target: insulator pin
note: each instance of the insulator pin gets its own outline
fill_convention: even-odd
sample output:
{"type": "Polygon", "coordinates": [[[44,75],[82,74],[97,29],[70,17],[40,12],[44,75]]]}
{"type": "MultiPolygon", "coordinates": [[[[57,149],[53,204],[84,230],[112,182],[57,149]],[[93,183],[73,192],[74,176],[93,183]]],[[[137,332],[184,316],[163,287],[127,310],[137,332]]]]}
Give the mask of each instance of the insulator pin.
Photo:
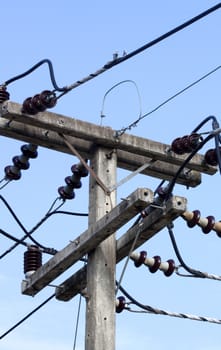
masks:
{"type": "Polygon", "coordinates": [[[134,261],[134,265],[139,268],[142,264],[146,265],[151,273],[155,273],[158,269],[159,270],[163,271],[164,275],[167,277],[171,276],[176,268],[174,260],[170,259],[165,262],[161,262],[161,260],[160,256],[155,256],[151,258],[147,257],[147,252],[145,251],[141,251],[140,253],[134,252],[130,255],[130,258],[134,261]]]}
{"type": "Polygon", "coordinates": [[[10,96],[6,89],[6,86],[2,86],[4,85],[0,86],[0,104],[8,100],[9,100],[10,96]]]}
{"type": "Polygon", "coordinates": [[[25,144],[21,146],[21,150],[24,156],[28,157],[29,158],[33,158],[31,159],[37,158],[38,154],[37,149],[37,145],[31,144],[25,144]]]}
{"type": "Polygon", "coordinates": [[[24,254],[24,271],[25,275],[27,278],[32,274],[40,267],[42,266],[42,253],[39,248],[38,246],[32,245],[30,246],[29,246],[27,251],[24,254]]]}
{"type": "Polygon", "coordinates": [[[203,233],[207,234],[208,233],[213,229],[215,223],[215,219],[214,216],[208,216],[206,217],[207,221],[208,221],[206,226],[202,227],[202,229],[203,233]]]}
{"type": "Polygon", "coordinates": [[[175,153],[181,155],[187,153],[189,153],[196,149],[199,144],[201,137],[199,134],[194,133],[190,135],[186,135],[182,137],[177,138],[172,142],[171,146],[171,150],[175,153]]]}
{"type": "Polygon", "coordinates": [[[161,264],[161,260],[160,256],[155,256],[153,257],[154,261],[154,262],[152,266],[149,266],[149,270],[151,273],[155,273],[159,268],[161,264]]]}
{"type": "Polygon", "coordinates": [[[21,147],[22,154],[19,156],[14,156],[12,159],[14,165],[10,166],[6,166],[4,170],[5,170],[5,178],[8,180],[17,180],[21,178],[21,171],[19,170],[26,170],[30,167],[29,158],[36,158],[37,156],[37,145],[30,144],[26,144],[21,147]]]}
{"type": "Polygon", "coordinates": [[[147,257],[147,252],[145,251],[141,251],[137,260],[134,261],[135,268],[136,267],[140,267],[143,263],[144,265],[145,260],[147,257]]]}
{"type": "Polygon", "coordinates": [[[175,263],[173,259],[169,259],[168,261],[167,259],[168,267],[164,272],[164,275],[167,277],[171,276],[173,273],[175,269],[176,268],[175,263]]]}
{"type": "Polygon", "coordinates": [[[80,180],[82,176],[83,177],[84,177],[88,175],[88,171],[81,162],[80,164],[76,164],[71,167],[71,172],[72,170],[73,175],[69,176],[65,178],[66,186],[62,186],[58,188],[58,192],[61,198],[65,200],[68,199],[72,199],[76,196],[75,195],[74,189],[78,189],[81,188],[82,184],[80,180]]]}
{"type": "MultiPolygon", "coordinates": [[[[213,166],[217,166],[218,164],[217,152],[216,149],[210,149],[205,153],[204,158],[205,162],[209,165],[213,166]]],[[[221,147],[219,147],[219,151],[221,155],[221,147]]]]}
{"type": "Polygon", "coordinates": [[[42,112],[46,110],[48,108],[52,108],[56,105],[57,101],[56,95],[53,91],[46,90],[41,93],[36,95],[33,97],[28,97],[23,103],[22,108],[22,112],[25,113],[33,115],[37,114],[38,112],[42,112]]]}
{"type": "Polygon", "coordinates": [[[192,228],[196,225],[197,225],[200,219],[201,215],[200,211],[199,210],[195,210],[192,212],[193,216],[192,219],[187,221],[187,223],[188,227],[192,228]]]}
{"type": "Polygon", "coordinates": [[[127,304],[126,305],[126,301],[124,297],[122,296],[121,296],[117,298],[116,303],[116,313],[121,313],[125,308],[127,304]]]}
{"type": "Polygon", "coordinates": [[[21,172],[19,168],[15,166],[6,166],[4,170],[5,172],[5,176],[6,180],[19,180],[21,177],[21,172]]]}
{"type": "Polygon", "coordinates": [[[203,233],[207,234],[211,231],[214,230],[217,234],[218,237],[221,237],[221,222],[216,222],[214,216],[211,215],[206,217],[205,218],[201,217],[201,214],[199,210],[195,210],[191,212],[189,211],[184,212],[181,216],[184,218],[187,223],[188,227],[192,228],[197,225],[200,227],[201,227],[203,233]]]}

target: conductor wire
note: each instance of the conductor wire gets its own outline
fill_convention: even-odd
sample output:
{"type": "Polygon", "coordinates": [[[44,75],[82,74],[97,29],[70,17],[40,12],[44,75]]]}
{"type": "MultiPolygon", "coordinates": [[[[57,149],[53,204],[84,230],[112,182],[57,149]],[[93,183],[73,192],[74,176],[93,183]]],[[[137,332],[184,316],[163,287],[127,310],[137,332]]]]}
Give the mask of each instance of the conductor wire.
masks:
{"type": "Polygon", "coordinates": [[[24,322],[40,309],[45,305],[52,299],[55,297],[55,293],[53,294],[49,297],[42,303],[34,309],[18,322],[4,333],[0,336],[0,339],[2,339],[10,333],[24,322]]]}
{"type": "Polygon", "coordinates": [[[217,71],[221,68],[221,65],[218,66],[207,73],[195,81],[188,85],[184,88],[180,90],[176,93],[168,98],[151,110],[138,118],[138,119],[133,122],[126,127],[123,127],[123,128],[116,131],[115,133],[116,137],[122,136],[126,131],[131,130],[132,127],[136,127],[141,120],[149,116],[155,112],[174,99],[192,87],[208,77],[217,71]]]}
{"type": "MultiPolygon", "coordinates": [[[[126,259],[126,261],[123,267],[120,277],[119,282],[118,281],[117,286],[115,294],[117,295],[118,292],[120,288],[125,272],[129,262],[131,253],[132,253],[135,248],[136,243],[139,237],[141,231],[141,227],[142,223],[140,223],[139,226],[140,226],[137,232],[133,242],[131,246],[130,250],[126,259]]],[[[134,226],[134,225],[135,224],[131,225],[134,226]]]]}
{"type": "Polygon", "coordinates": [[[35,70],[45,63],[48,65],[49,69],[50,76],[51,80],[53,86],[56,91],[66,91],[66,87],[64,87],[60,88],[57,84],[55,78],[54,72],[53,70],[53,66],[50,60],[48,59],[43,59],[33,66],[28,70],[23,73],[12,78],[6,81],[3,85],[8,85],[15,81],[25,77],[26,76],[30,74],[35,70]]]}
{"type": "Polygon", "coordinates": [[[103,98],[101,112],[100,116],[101,120],[100,126],[101,124],[102,126],[102,120],[105,116],[106,117],[104,113],[104,104],[106,100],[107,95],[113,90],[117,87],[121,85],[126,83],[130,83],[134,85],[137,93],[139,105],[139,118],[141,117],[142,113],[142,109],[141,98],[137,84],[132,80],[124,80],[119,82],[110,88],[105,94],[103,98]]]}
{"type": "Polygon", "coordinates": [[[144,45],[128,54],[124,55],[121,57],[115,57],[115,55],[113,60],[105,64],[104,66],[93,73],[90,74],[82,79],[77,81],[69,86],[65,87],[67,88],[56,98],[58,99],[68,92],[90,80],[105,72],[111,68],[129,59],[146,50],[164,40],[182,30],[196,22],[201,19],[207,16],[213,12],[221,8],[221,3],[219,2],[218,4],[208,9],[196,16],[179,25],[171,30],[156,38],[144,45]]]}

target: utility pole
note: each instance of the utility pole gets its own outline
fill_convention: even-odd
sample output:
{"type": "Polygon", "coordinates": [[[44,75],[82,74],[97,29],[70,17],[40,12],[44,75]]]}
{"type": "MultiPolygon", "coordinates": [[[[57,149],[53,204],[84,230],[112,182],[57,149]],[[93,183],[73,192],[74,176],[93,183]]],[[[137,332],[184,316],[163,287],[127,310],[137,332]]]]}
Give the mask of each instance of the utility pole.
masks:
{"type": "Polygon", "coordinates": [[[5,102],[0,107],[0,135],[45,147],[49,149],[74,155],[80,159],[86,158],[90,160],[89,203],[89,216],[88,229],[76,237],[65,247],[58,252],[48,261],[22,282],[22,294],[34,296],[70,267],[79,261],[82,257],[87,256],[88,260],[86,265],[56,288],[56,298],[66,302],[85,289],[86,307],[85,350],[115,350],[115,271],[116,263],[127,257],[136,238],[135,248],[139,247],[186,211],[187,202],[185,198],[172,195],[164,204],[164,208],[152,205],[154,197],[151,189],[139,188],[130,193],[122,202],[116,204],[116,191],[118,186],[116,174],[117,168],[121,168],[132,171],[131,176],[139,173],[161,179],[170,180],[176,177],[176,183],[194,187],[201,183],[201,173],[212,175],[216,173],[216,167],[205,164],[203,155],[197,154],[186,164],[186,168],[176,176],[177,172],[185,159],[185,155],[178,155],[171,152],[170,146],[151,140],[127,134],[122,134],[119,139],[114,136],[114,130],[108,127],[104,127],[54,113],[48,112],[39,113],[35,116],[24,114],[20,105],[12,102],[5,102]],[[114,233],[147,207],[151,207],[149,213],[142,221],[142,225],[135,224],[116,240],[114,233]]]}
{"type": "MultiPolygon", "coordinates": [[[[115,233],[105,240],[94,250],[88,254],[87,273],[87,280],[86,299],[87,303],[86,318],[86,335],[85,339],[86,343],[85,350],[91,350],[98,349],[115,350],[115,277],[116,255],[116,246],[115,233]]],[[[90,176],[89,203],[89,226],[95,223],[106,214],[110,212],[112,208],[116,206],[116,196],[115,191],[109,194],[104,191],[96,182],[94,178],[90,176]]],[[[91,161],[91,166],[99,178],[101,178],[108,189],[116,183],[116,173],[117,167],[116,152],[113,150],[95,147],[91,161]]]]}

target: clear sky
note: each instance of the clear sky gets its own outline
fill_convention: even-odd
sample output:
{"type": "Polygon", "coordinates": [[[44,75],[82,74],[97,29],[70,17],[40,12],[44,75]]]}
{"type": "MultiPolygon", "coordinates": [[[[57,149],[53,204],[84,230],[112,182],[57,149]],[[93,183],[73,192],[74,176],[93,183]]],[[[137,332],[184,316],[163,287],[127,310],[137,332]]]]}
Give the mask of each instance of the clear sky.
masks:
{"type": "MultiPolygon", "coordinates": [[[[18,1],[4,1],[1,5],[1,50],[0,83],[25,71],[44,58],[52,60],[58,86],[68,85],[94,72],[112,59],[114,53],[129,53],[219,2],[210,0],[192,1],[157,0],[153,1],[77,1],[41,1],[33,2],[23,0],[18,1]]],[[[128,125],[138,118],[141,107],[144,114],[207,73],[220,66],[220,30],[221,9],[191,26],[67,94],[61,99],[52,111],[99,125],[103,98],[106,92],[121,81],[130,80],[136,84],[140,95],[141,105],[134,84],[121,84],[110,93],[105,100],[103,124],[117,130],[128,125]]],[[[175,275],[167,278],[160,271],[152,275],[144,266],[137,270],[130,261],[121,284],[131,295],[144,304],[171,311],[221,319],[220,302],[221,282],[206,279],[186,278],[175,275]]],[[[139,348],[160,350],[183,349],[220,350],[220,325],[151,314],[138,314],[125,311],[116,315],[116,350],[132,350],[139,348]]],[[[31,229],[46,213],[57,196],[57,188],[64,185],[64,178],[70,174],[70,167],[79,161],[74,157],[39,147],[38,158],[30,161],[30,169],[23,171],[21,180],[10,183],[2,189],[0,194],[6,199],[26,228],[31,229]]],[[[177,137],[187,135],[206,117],[213,115],[220,121],[221,112],[220,101],[220,70],[217,71],[140,122],[130,133],[168,144],[177,137]]],[[[53,300],[1,340],[1,350],[38,350],[73,350],[79,295],[67,303],[53,300]]],[[[0,260],[0,333],[1,335],[53,293],[55,287],[47,287],[33,298],[21,294],[21,283],[24,278],[23,261],[24,247],[20,246],[0,260]]],[[[199,227],[190,229],[180,217],[174,223],[174,233],[185,263],[196,269],[221,276],[220,259],[221,241],[214,232],[204,235],[199,227]]],[[[218,171],[214,176],[203,175],[201,185],[190,189],[177,185],[173,194],[187,198],[189,210],[199,209],[203,216],[213,215],[218,222],[221,218],[220,207],[220,175],[218,171]]],[[[82,233],[87,227],[87,218],[58,215],[47,220],[33,236],[43,244],[58,249],[64,248],[70,240],[82,233]]],[[[24,99],[52,87],[47,67],[43,66],[30,75],[9,85],[8,90],[12,101],[22,103],[24,99]]],[[[143,245],[142,249],[147,251],[149,256],[160,255],[163,261],[172,258],[178,264],[167,230],[162,230],[158,235],[143,245]]],[[[1,156],[0,167],[3,179],[5,165],[11,165],[13,156],[21,154],[20,147],[25,143],[1,136],[0,141],[1,156]]],[[[138,187],[146,187],[154,190],[161,180],[141,175],[134,178],[119,188],[118,199],[125,197],[138,187]]],[[[88,212],[88,179],[83,179],[83,188],[76,191],[76,199],[65,202],[64,211],[88,212]]],[[[19,238],[24,235],[2,201],[0,205],[1,228],[19,238]]],[[[84,349],[85,303],[82,299],[76,350],[84,349]]],[[[82,266],[79,262],[53,283],[59,284],[82,266]]],[[[0,255],[12,245],[11,241],[1,235],[0,240],[0,255]]],[[[201,154],[214,147],[214,140],[203,147],[201,154]]],[[[117,268],[117,279],[121,273],[125,259],[117,268]]],[[[118,174],[118,181],[129,173],[121,170],[118,174]]],[[[203,130],[210,131],[212,126],[209,122],[203,130]]],[[[43,261],[47,261],[50,257],[44,254],[43,261]]]]}

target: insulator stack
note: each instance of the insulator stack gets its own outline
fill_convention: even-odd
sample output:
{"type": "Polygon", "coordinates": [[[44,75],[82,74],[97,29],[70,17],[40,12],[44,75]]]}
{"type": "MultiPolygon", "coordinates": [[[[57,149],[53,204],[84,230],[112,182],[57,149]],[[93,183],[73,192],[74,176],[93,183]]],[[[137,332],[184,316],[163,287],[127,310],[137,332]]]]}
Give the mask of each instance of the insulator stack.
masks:
{"type": "Polygon", "coordinates": [[[120,313],[125,309],[127,305],[125,297],[121,296],[117,298],[116,303],[116,313],[120,313]]]}
{"type": "MultiPolygon", "coordinates": [[[[205,153],[204,157],[204,161],[209,165],[213,166],[217,166],[218,164],[218,160],[217,153],[216,149],[210,149],[205,153]]],[[[219,150],[221,156],[221,147],[219,147],[219,150]]]]}
{"type": "Polygon", "coordinates": [[[196,149],[199,144],[201,137],[199,134],[195,133],[192,134],[177,138],[172,142],[171,146],[171,150],[175,153],[181,155],[186,153],[190,153],[196,149]]]}
{"type": "Polygon", "coordinates": [[[165,262],[161,262],[161,260],[160,256],[155,256],[151,258],[147,257],[147,252],[145,251],[141,251],[140,253],[136,252],[133,252],[130,256],[130,258],[134,261],[134,265],[139,268],[142,264],[146,265],[151,273],[155,273],[158,269],[159,270],[163,271],[164,275],[168,277],[172,275],[175,269],[175,264],[174,260],[170,259],[165,262]]]}
{"type": "Polygon", "coordinates": [[[66,186],[62,186],[58,188],[58,192],[61,198],[65,200],[66,199],[72,199],[76,196],[75,195],[74,189],[78,189],[81,188],[82,184],[80,180],[82,178],[80,177],[85,177],[88,175],[88,171],[82,163],[77,163],[79,164],[74,164],[71,168],[73,175],[69,176],[65,178],[66,186]]]}
{"type": "Polygon", "coordinates": [[[23,103],[22,108],[22,113],[25,113],[33,115],[37,114],[38,112],[42,112],[46,110],[48,108],[52,108],[56,105],[57,101],[56,94],[52,91],[46,90],[38,94],[33,97],[30,97],[26,99],[23,103]]]}
{"type": "Polygon", "coordinates": [[[201,214],[199,210],[196,210],[192,211],[188,211],[184,212],[181,216],[186,220],[188,227],[192,228],[197,225],[200,227],[201,227],[203,233],[207,234],[212,231],[212,230],[216,232],[217,236],[221,238],[221,222],[216,222],[214,216],[211,215],[206,217],[205,218],[201,217],[201,214]]]}
{"type": "Polygon", "coordinates": [[[10,96],[6,89],[6,86],[2,85],[1,87],[0,85],[0,104],[8,100],[9,100],[10,96]]]}
{"type": "Polygon", "coordinates": [[[8,166],[6,166],[4,170],[5,172],[5,179],[8,180],[19,180],[21,177],[21,170],[27,170],[30,166],[29,159],[32,158],[32,159],[36,158],[38,154],[37,151],[37,147],[39,146],[32,144],[23,144],[21,148],[22,154],[18,156],[13,157],[12,160],[14,165],[8,166]]]}
{"type": "Polygon", "coordinates": [[[26,278],[30,277],[38,268],[42,266],[42,253],[39,248],[39,247],[34,245],[30,245],[28,248],[28,249],[24,254],[24,273],[26,278]]]}

